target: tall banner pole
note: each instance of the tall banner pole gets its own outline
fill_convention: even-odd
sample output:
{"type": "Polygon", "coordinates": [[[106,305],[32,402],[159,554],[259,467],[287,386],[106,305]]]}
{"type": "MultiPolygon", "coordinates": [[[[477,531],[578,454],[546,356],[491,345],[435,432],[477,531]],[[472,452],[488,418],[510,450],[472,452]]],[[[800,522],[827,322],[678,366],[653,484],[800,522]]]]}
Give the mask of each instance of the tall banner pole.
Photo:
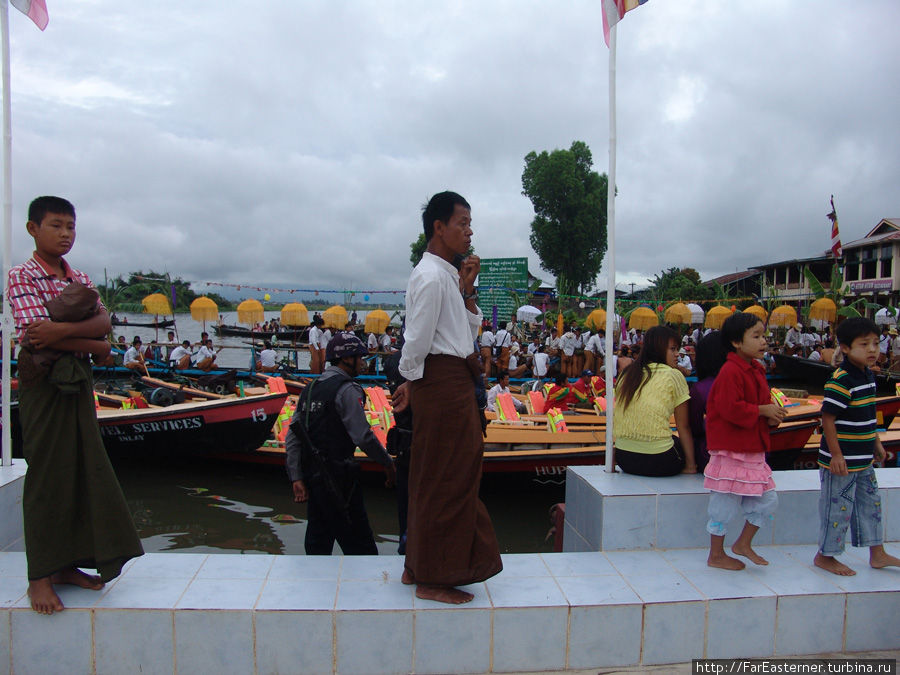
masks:
{"type": "Polygon", "coordinates": [[[11,230],[12,200],[11,169],[11,123],[10,82],[9,31],[8,0],[0,0],[0,33],[2,33],[2,70],[3,126],[3,244],[2,272],[3,278],[2,309],[2,342],[0,346],[2,350],[2,416],[2,466],[10,466],[12,462],[10,397],[11,364],[13,323],[8,302],[6,290],[10,265],[12,243],[11,230]]]}
{"type": "Polygon", "coordinates": [[[615,397],[613,385],[614,375],[615,299],[616,273],[615,258],[615,214],[616,170],[616,45],[617,28],[614,23],[610,28],[609,47],[609,160],[607,196],[607,250],[606,254],[608,278],[605,353],[605,375],[607,400],[605,450],[605,470],[611,473],[615,471],[613,437],[614,433],[613,416],[615,397]]]}

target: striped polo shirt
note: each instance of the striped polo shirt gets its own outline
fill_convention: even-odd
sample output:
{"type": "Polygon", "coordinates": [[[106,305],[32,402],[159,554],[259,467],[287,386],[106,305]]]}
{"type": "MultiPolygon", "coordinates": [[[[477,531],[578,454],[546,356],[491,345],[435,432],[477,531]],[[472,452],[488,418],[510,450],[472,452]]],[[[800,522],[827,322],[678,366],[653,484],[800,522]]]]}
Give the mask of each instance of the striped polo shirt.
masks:
{"type": "MultiPolygon", "coordinates": [[[[876,415],[876,386],[874,376],[868,368],[860,369],[845,358],[840,367],[835,370],[825,386],[822,411],[836,415],[835,424],[840,448],[850,472],[863,470],[872,465],[877,426],[876,415]]],[[[820,467],[828,468],[832,458],[823,435],[820,445],[817,462],[820,467]]]]}
{"type": "Polygon", "coordinates": [[[48,301],[58,296],[69,283],[75,280],[93,289],[93,285],[87,275],[71,267],[62,259],[62,264],[66,273],[62,279],[50,272],[45,263],[35,254],[32,258],[20,265],[11,268],[8,275],[7,294],[14,318],[16,339],[21,340],[28,325],[40,319],[51,320],[45,305],[48,301]]]}

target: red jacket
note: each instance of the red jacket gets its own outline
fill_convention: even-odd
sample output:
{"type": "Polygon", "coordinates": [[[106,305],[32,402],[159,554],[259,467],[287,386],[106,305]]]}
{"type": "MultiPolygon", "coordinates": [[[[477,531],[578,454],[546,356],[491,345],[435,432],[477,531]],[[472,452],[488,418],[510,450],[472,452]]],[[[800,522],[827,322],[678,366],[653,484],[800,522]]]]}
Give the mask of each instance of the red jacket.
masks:
{"type": "Polygon", "coordinates": [[[707,403],[706,432],[708,450],[727,450],[735,452],[767,452],[770,448],[770,433],[767,419],[759,415],[759,405],[771,404],[771,396],[763,366],[756,361],[748,362],[734,352],[730,352],[711,389],[707,403]]]}

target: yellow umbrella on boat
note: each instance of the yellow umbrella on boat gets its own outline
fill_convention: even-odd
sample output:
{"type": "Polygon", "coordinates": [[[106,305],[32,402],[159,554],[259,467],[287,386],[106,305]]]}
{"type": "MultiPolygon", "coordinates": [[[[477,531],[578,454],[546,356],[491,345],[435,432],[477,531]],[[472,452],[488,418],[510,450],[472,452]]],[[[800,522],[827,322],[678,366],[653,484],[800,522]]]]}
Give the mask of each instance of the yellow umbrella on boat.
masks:
{"type": "Polygon", "coordinates": [[[585,326],[593,330],[605,330],[607,314],[605,310],[599,308],[593,310],[588,316],[585,321],[585,326]]]}
{"type": "Polygon", "coordinates": [[[795,325],[797,322],[797,314],[795,308],[789,305],[782,305],[773,309],[769,317],[769,325],[779,327],[789,327],[795,325]]]}
{"type": "Polygon", "coordinates": [[[309,325],[309,321],[308,310],[304,304],[295,302],[284,305],[281,311],[281,323],[286,326],[305,326],[309,325]]]}
{"type": "Polygon", "coordinates": [[[373,333],[383,333],[386,327],[390,322],[390,318],[386,311],[379,309],[368,312],[365,321],[365,331],[373,333]]]}
{"type": "Polygon", "coordinates": [[[202,296],[195,299],[190,306],[190,312],[193,320],[202,322],[204,327],[202,331],[206,332],[206,321],[215,321],[218,317],[218,306],[213,300],[206,296],[202,296]]]}
{"type": "Polygon", "coordinates": [[[837,307],[835,302],[831,298],[824,297],[816,300],[811,304],[809,312],[809,318],[831,322],[835,321],[837,314],[837,307]]]}
{"type": "Polygon", "coordinates": [[[745,313],[749,313],[754,315],[760,318],[764,323],[768,317],[768,313],[765,308],[760,305],[753,305],[742,310],[745,313]]]}
{"type": "Polygon", "coordinates": [[[164,295],[160,293],[155,293],[142,298],[143,312],[147,314],[161,315],[170,315],[173,313],[169,299],[164,295]]]}
{"type": "Polygon", "coordinates": [[[347,311],[343,306],[335,305],[324,311],[322,317],[326,328],[331,328],[339,330],[344,330],[348,320],[348,315],[347,311]]]}
{"type": "Polygon", "coordinates": [[[258,300],[252,299],[248,299],[241,302],[237,307],[238,323],[244,323],[251,324],[264,321],[264,310],[262,305],[258,300]]]}
{"type": "Polygon", "coordinates": [[[667,323],[682,324],[690,325],[692,320],[692,313],[690,309],[687,305],[681,302],[676,302],[668,307],[665,311],[664,318],[667,323]]]}
{"type": "Polygon", "coordinates": [[[645,330],[655,326],[659,325],[659,319],[656,313],[651,309],[647,307],[639,307],[632,311],[629,317],[628,325],[629,329],[636,329],[645,330]]]}
{"type": "Polygon", "coordinates": [[[720,305],[712,308],[707,312],[706,316],[705,327],[716,329],[720,328],[726,319],[732,315],[732,310],[726,307],[720,305]]]}

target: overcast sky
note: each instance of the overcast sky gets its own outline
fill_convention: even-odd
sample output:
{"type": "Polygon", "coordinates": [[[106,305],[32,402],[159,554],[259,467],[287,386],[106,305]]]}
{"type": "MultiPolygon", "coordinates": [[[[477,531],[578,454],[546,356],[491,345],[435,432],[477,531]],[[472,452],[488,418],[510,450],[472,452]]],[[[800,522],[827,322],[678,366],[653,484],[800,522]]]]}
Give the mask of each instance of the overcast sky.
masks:
{"type": "MultiPolygon", "coordinates": [[[[603,41],[599,0],[418,2],[305,0],[153,0],[47,0],[51,23],[43,34],[17,10],[10,9],[13,160],[13,261],[26,259],[32,246],[24,227],[29,199],[41,193],[72,199],[78,211],[78,243],[68,259],[98,280],[138,269],[164,270],[188,280],[293,288],[403,289],[410,271],[409,246],[421,230],[420,207],[434,193],[448,188],[462,193],[473,206],[474,247],[481,257],[529,257],[530,272],[550,281],[529,244],[532,204],[520,193],[524,155],[568,146],[576,139],[589,144],[597,172],[608,171],[608,51],[603,41]]],[[[844,242],[864,236],[882,217],[900,217],[900,39],[900,2],[828,0],[652,0],[619,23],[616,278],[623,288],[672,266],[697,268],[705,279],[767,262],[818,254],[830,247],[829,196],[834,193],[844,242]]],[[[597,283],[606,288],[606,264],[597,283]]]]}

